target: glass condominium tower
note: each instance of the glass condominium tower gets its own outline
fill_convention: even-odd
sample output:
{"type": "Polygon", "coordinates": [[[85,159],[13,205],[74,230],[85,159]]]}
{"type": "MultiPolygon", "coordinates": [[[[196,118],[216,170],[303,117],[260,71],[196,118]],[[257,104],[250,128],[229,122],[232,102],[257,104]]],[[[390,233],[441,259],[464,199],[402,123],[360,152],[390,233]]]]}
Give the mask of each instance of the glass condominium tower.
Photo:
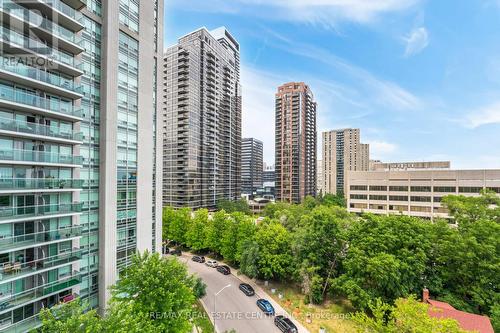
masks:
{"type": "Polygon", "coordinates": [[[92,307],[104,308],[110,296],[108,287],[114,284],[135,251],[155,251],[161,247],[161,148],[161,135],[157,134],[157,123],[161,123],[158,98],[162,86],[158,63],[162,61],[163,37],[163,0],[0,0],[1,21],[0,70],[0,332],[26,332],[40,325],[38,314],[41,309],[80,297],[92,307]]]}
{"type": "Polygon", "coordinates": [[[211,31],[201,28],[180,38],[176,44],[166,49],[164,60],[164,75],[165,83],[163,119],[164,134],[163,149],[163,202],[165,206],[215,209],[220,200],[238,200],[241,194],[241,109],[240,64],[240,45],[227,29],[221,27],[211,31]]]}

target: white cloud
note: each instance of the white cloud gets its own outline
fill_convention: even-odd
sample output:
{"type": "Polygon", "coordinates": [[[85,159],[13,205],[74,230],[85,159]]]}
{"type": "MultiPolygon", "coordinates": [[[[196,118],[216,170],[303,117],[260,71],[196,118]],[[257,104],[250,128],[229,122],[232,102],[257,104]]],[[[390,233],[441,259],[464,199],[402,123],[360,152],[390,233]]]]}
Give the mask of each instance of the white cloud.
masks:
{"type": "Polygon", "coordinates": [[[401,110],[414,110],[420,107],[422,103],[418,97],[393,82],[378,78],[368,71],[352,64],[327,50],[310,45],[292,41],[285,37],[276,34],[268,30],[267,32],[275,37],[277,42],[272,45],[282,48],[285,51],[320,62],[336,70],[341,71],[356,81],[356,86],[361,87],[366,93],[363,99],[369,99],[372,103],[376,103],[386,108],[401,110]]]}
{"type": "Polygon", "coordinates": [[[390,160],[390,156],[397,151],[398,147],[396,144],[391,143],[383,141],[371,140],[366,141],[370,144],[370,159],[390,160]]]}
{"type": "Polygon", "coordinates": [[[495,103],[494,103],[485,107],[475,110],[470,113],[463,119],[462,118],[462,123],[467,127],[472,128],[476,128],[484,125],[493,124],[500,124],[500,101],[495,103]]]}
{"type": "Polygon", "coordinates": [[[420,27],[412,30],[407,36],[403,37],[403,39],[406,43],[405,56],[408,57],[419,53],[427,47],[429,43],[429,35],[425,27],[420,27]]]}
{"type": "Polygon", "coordinates": [[[397,12],[409,9],[422,0],[229,0],[214,0],[210,1],[204,0],[193,0],[187,2],[183,0],[172,0],[168,2],[174,5],[181,6],[185,9],[201,11],[222,11],[229,13],[249,15],[281,20],[315,24],[334,28],[339,21],[352,21],[360,23],[369,23],[376,19],[381,15],[385,13],[397,12]]]}
{"type": "Polygon", "coordinates": [[[273,163],[274,159],[274,143],[275,139],[274,134],[275,130],[274,117],[274,111],[275,99],[274,94],[278,87],[288,79],[273,74],[248,67],[242,66],[241,70],[242,94],[242,133],[243,137],[253,137],[264,142],[264,162],[273,163]]]}

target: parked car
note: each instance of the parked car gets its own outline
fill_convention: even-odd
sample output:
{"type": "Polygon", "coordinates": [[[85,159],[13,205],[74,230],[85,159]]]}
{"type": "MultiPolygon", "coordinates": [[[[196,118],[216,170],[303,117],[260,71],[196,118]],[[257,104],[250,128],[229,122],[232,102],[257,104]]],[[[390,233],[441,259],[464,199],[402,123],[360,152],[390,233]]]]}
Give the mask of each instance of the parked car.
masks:
{"type": "Polygon", "coordinates": [[[297,333],[298,331],[297,327],[296,327],[290,319],[283,316],[284,315],[279,315],[274,318],[274,323],[282,332],[287,333],[297,333]]]}
{"type": "Polygon", "coordinates": [[[215,268],[219,265],[218,264],[216,260],[207,260],[205,263],[206,265],[210,267],[215,268]]]}
{"type": "Polygon", "coordinates": [[[171,256],[172,255],[181,256],[182,254],[181,250],[179,249],[174,249],[170,251],[171,256]]]}
{"type": "Polygon", "coordinates": [[[245,283],[241,283],[239,286],[239,289],[247,296],[251,296],[255,295],[255,291],[254,290],[249,284],[245,283]]]}
{"type": "Polygon", "coordinates": [[[205,257],[203,256],[194,256],[192,257],[192,261],[194,261],[200,263],[204,263],[205,261],[205,257]]]}
{"type": "Polygon", "coordinates": [[[274,315],[275,313],[275,311],[273,307],[269,301],[265,299],[258,299],[256,303],[257,305],[265,314],[270,315],[274,315]]]}
{"type": "Polygon", "coordinates": [[[217,271],[225,275],[229,275],[231,272],[230,268],[226,265],[222,265],[217,267],[217,271]]]}

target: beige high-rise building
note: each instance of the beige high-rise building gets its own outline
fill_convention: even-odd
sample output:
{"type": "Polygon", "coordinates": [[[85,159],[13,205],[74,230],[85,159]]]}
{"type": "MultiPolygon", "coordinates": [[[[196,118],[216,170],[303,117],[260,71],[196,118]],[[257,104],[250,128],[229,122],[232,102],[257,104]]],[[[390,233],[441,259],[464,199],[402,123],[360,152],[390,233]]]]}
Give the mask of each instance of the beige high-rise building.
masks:
{"type": "Polygon", "coordinates": [[[322,160],[318,160],[317,163],[317,194],[320,195],[324,194],[323,187],[323,165],[322,160]]]}
{"type": "Polygon", "coordinates": [[[334,130],[323,133],[322,184],[323,193],[340,194],[345,193],[344,182],[348,172],[353,171],[367,171],[369,168],[369,145],[360,143],[360,129],[347,128],[347,129],[334,130]]]}

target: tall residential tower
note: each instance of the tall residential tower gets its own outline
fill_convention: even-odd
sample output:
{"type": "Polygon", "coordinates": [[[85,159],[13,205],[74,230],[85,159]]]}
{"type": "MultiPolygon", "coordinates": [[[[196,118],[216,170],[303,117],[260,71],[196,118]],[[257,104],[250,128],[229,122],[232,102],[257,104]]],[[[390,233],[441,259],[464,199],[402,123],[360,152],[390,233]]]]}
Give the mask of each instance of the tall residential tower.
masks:
{"type": "Polygon", "coordinates": [[[245,194],[251,195],[263,186],[263,142],[254,138],[242,138],[242,150],[241,154],[242,158],[241,166],[242,188],[242,193],[245,194]]]}
{"type": "Polygon", "coordinates": [[[345,182],[347,178],[347,173],[351,171],[367,171],[369,168],[369,145],[360,143],[360,129],[348,129],[334,130],[327,132],[323,132],[323,146],[322,173],[323,181],[322,188],[324,193],[341,194],[345,194],[345,182]]]}
{"type": "Polygon", "coordinates": [[[316,103],[309,87],[304,82],[291,82],[280,86],[276,94],[275,115],[275,144],[276,200],[297,203],[301,202],[308,195],[315,196],[317,184],[317,160],[316,145],[317,141],[316,124],[316,103]]]}
{"type": "Polygon", "coordinates": [[[2,0],[0,4],[1,17],[0,108],[0,326],[1,332],[25,332],[39,325],[38,314],[42,308],[69,301],[78,296],[89,302],[90,306],[103,308],[109,297],[109,286],[115,283],[121,270],[128,265],[130,256],[137,250],[158,250],[161,240],[161,176],[156,176],[161,170],[160,151],[154,148],[162,143],[155,127],[161,113],[157,111],[156,99],[161,85],[157,62],[161,61],[163,0],[85,0],[18,1],[2,0]]]}
{"type": "Polygon", "coordinates": [[[168,48],[164,57],[165,99],[163,125],[164,129],[163,146],[163,204],[174,207],[215,208],[220,200],[234,200],[240,198],[241,184],[241,99],[239,45],[235,39],[224,27],[209,32],[205,27],[180,38],[177,44],[168,48]]]}

